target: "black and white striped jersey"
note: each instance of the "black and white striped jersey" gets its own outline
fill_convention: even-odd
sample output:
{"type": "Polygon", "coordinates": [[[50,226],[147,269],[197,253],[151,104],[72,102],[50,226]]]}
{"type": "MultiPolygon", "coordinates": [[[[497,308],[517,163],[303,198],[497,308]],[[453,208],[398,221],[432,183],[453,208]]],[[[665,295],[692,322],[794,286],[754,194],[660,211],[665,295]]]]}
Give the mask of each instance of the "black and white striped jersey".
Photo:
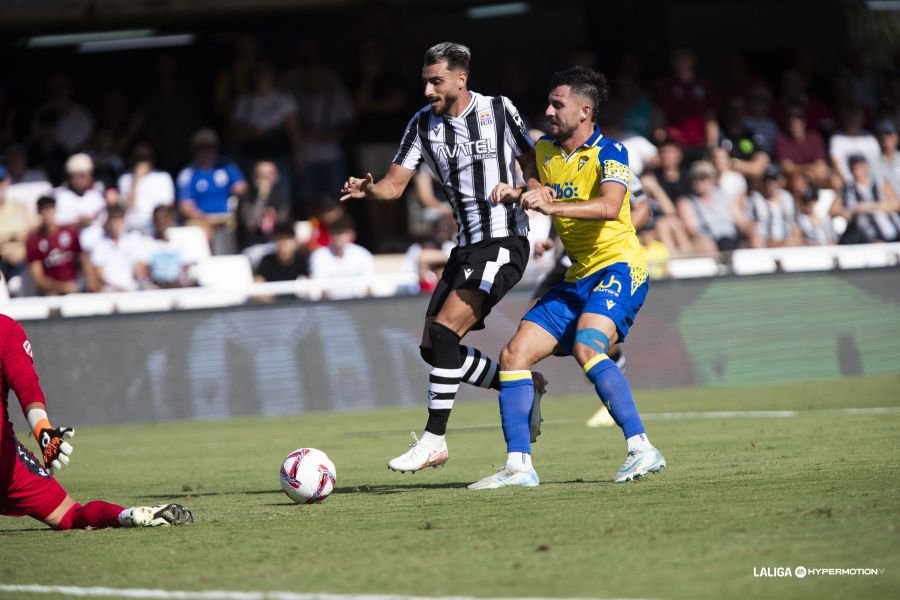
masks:
{"type": "Polygon", "coordinates": [[[450,202],[459,228],[458,245],[465,246],[493,238],[528,235],[528,219],[520,207],[510,204],[492,205],[489,194],[499,182],[517,185],[515,165],[518,156],[531,150],[532,144],[523,121],[514,105],[507,98],[500,96],[493,97],[471,92],[471,104],[457,117],[435,115],[428,105],[416,113],[410,121],[393,163],[412,170],[423,160],[440,182],[450,202]]]}

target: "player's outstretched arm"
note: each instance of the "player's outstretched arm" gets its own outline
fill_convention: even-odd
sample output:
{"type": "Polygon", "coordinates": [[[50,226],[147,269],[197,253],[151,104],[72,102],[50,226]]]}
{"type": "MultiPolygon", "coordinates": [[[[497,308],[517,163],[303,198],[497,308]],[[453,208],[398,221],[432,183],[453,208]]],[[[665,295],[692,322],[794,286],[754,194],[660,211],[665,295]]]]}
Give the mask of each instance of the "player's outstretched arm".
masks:
{"type": "Polygon", "coordinates": [[[414,175],[415,171],[392,163],[388,173],[376,183],[371,173],[367,173],[365,178],[350,177],[341,188],[341,200],[369,198],[384,201],[395,200],[401,196],[414,175]]]}
{"type": "Polygon", "coordinates": [[[25,407],[25,413],[34,435],[41,449],[45,467],[52,472],[58,471],[69,464],[73,448],[67,440],[74,436],[74,429],[66,427],[54,427],[50,424],[44,404],[34,403],[25,407]]]}

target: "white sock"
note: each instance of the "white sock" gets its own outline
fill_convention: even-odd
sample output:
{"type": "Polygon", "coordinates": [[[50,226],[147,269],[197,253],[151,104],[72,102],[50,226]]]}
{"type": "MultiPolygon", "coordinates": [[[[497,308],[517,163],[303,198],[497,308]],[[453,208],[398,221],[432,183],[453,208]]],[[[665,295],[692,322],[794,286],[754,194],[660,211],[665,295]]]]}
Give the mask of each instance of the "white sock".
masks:
{"type": "Polygon", "coordinates": [[[507,460],[507,467],[516,471],[528,471],[532,469],[531,455],[529,453],[517,452],[509,452],[507,460]]]}
{"type": "Polygon", "coordinates": [[[637,450],[645,451],[653,448],[653,447],[645,433],[642,433],[637,435],[627,438],[627,451],[630,452],[637,450]]]}
{"type": "Polygon", "coordinates": [[[438,449],[443,443],[445,439],[445,436],[437,435],[427,431],[424,431],[422,435],[419,439],[419,441],[428,447],[432,449],[438,449]]]}

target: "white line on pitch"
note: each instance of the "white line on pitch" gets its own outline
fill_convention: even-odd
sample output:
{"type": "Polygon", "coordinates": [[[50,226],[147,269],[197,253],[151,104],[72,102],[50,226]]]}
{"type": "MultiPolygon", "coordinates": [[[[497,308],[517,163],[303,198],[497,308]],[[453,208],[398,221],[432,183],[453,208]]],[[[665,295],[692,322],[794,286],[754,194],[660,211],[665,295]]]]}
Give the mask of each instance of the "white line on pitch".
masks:
{"type": "MultiPolygon", "coordinates": [[[[393,595],[335,594],[298,593],[277,591],[187,591],[152,589],[63,586],[0,584],[0,592],[10,592],[59,595],[78,597],[104,597],[138,599],[183,600],[501,600],[461,596],[439,597],[393,595]]],[[[598,599],[581,599],[584,600],[643,600],[638,598],[598,599]]],[[[561,600],[546,598],[523,598],[519,600],[561,600]]],[[[502,600],[512,600],[507,597],[502,600]]]]}

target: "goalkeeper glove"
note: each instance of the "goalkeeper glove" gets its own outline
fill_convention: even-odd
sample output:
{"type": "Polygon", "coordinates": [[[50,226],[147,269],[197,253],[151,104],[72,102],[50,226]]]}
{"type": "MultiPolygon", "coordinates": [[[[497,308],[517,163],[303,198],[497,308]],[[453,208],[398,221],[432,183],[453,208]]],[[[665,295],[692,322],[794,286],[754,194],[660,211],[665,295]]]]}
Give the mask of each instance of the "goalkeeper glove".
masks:
{"type": "Polygon", "coordinates": [[[65,440],[71,438],[74,434],[74,428],[60,427],[58,428],[45,428],[37,432],[37,439],[41,449],[45,466],[51,473],[55,473],[69,463],[73,447],[65,440]]]}

